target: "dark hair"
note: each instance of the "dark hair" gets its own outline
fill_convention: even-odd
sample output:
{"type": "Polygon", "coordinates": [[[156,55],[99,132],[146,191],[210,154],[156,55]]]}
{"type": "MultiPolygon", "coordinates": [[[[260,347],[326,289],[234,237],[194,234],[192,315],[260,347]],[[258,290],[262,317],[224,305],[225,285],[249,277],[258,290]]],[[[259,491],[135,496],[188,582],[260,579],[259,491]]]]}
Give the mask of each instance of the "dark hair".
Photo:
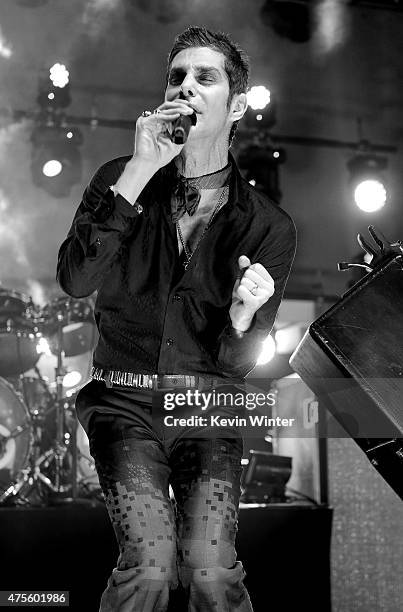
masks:
{"type": "MultiPolygon", "coordinates": [[[[227,103],[228,109],[235,94],[246,93],[248,84],[249,70],[249,60],[247,54],[223,32],[214,32],[205,28],[196,26],[191,26],[175,38],[173,46],[169,54],[168,59],[166,79],[166,84],[168,81],[169,70],[173,60],[178,53],[188,48],[195,47],[207,47],[223,54],[225,59],[224,66],[229,82],[229,95],[227,103]]],[[[239,121],[235,121],[232,126],[229,138],[229,143],[231,144],[239,121]]]]}

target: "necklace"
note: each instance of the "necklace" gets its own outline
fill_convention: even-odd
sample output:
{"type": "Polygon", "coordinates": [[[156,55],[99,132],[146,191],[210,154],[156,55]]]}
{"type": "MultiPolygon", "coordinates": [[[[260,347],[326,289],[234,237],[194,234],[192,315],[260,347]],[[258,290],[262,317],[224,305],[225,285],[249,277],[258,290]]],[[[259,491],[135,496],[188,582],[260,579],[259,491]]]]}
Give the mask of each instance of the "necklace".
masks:
{"type": "Polygon", "coordinates": [[[180,226],[179,219],[176,223],[177,230],[186,260],[183,263],[184,269],[187,270],[191,259],[198,247],[206,232],[209,228],[216,214],[223,204],[225,199],[228,195],[229,190],[229,186],[226,185],[223,190],[213,211],[206,225],[203,230],[201,235],[192,251],[188,248],[185,242],[180,226]]]}

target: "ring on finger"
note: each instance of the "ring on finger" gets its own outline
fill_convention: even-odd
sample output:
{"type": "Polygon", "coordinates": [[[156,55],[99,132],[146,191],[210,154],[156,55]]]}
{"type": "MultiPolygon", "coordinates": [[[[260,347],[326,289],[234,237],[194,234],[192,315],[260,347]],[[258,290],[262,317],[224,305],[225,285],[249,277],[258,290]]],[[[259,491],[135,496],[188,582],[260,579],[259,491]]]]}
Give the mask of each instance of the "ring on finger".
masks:
{"type": "Polygon", "coordinates": [[[255,297],[256,295],[256,293],[258,289],[259,288],[257,284],[255,284],[250,291],[255,297]]]}
{"type": "Polygon", "coordinates": [[[141,114],[142,117],[149,117],[152,113],[152,112],[148,110],[144,110],[141,114]]]}

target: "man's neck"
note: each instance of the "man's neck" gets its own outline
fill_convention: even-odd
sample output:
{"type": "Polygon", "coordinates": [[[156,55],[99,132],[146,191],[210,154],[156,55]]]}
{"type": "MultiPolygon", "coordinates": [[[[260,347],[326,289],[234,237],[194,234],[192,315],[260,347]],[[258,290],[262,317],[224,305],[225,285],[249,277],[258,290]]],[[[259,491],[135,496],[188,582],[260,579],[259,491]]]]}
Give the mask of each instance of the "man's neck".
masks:
{"type": "Polygon", "coordinates": [[[196,142],[194,147],[189,142],[182,150],[179,156],[175,160],[176,165],[180,173],[187,178],[201,176],[215,172],[225,167],[228,163],[228,146],[214,146],[206,150],[202,147],[198,148],[196,142]]]}

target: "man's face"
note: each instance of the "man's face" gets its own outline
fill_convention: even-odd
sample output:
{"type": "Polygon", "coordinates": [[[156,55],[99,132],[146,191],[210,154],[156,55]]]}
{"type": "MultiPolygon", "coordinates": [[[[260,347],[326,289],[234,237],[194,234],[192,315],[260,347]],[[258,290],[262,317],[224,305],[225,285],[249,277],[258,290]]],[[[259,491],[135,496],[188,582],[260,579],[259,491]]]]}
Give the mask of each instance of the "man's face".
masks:
{"type": "Polygon", "coordinates": [[[229,82],[224,66],[224,54],[211,49],[203,47],[187,48],[178,53],[173,60],[168,75],[168,83],[165,94],[165,100],[170,101],[183,97],[190,102],[197,115],[197,125],[191,129],[189,140],[204,138],[215,140],[220,136],[227,137],[233,121],[231,117],[231,109],[227,108],[229,92],[229,82]]]}

